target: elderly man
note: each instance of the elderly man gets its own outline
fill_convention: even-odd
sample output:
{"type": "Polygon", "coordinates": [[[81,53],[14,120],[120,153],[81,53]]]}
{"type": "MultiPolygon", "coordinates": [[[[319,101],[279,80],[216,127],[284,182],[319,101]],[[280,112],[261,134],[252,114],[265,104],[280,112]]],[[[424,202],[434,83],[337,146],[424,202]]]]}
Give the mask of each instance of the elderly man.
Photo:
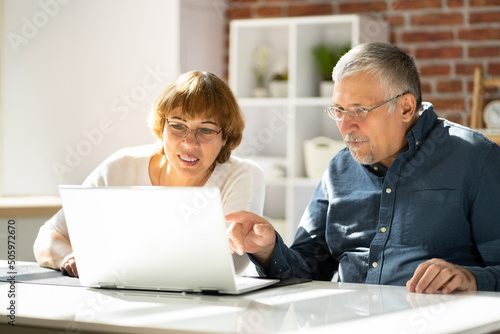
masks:
{"type": "Polygon", "coordinates": [[[500,291],[500,147],[477,132],[437,117],[430,103],[422,103],[420,78],[412,57],[393,45],[382,43],[368,43],[356,47],[343,56],[333,71],[334,89],[331,106],[326,111],[340,129],[347,147],[332,159],[303,216],[292,246],[288,248],[270,224],[261,217],[245,212],[236,212],[226,216],[227,220],[233,222],[227,232],[232,249],[239,254],[248,253],[261,276],[276,277],[308,277],[318,280],[330,280],[337,271],[339,281],[375,284],[406,285],[411,292],[427,293],[480,290],[500,291]]]}

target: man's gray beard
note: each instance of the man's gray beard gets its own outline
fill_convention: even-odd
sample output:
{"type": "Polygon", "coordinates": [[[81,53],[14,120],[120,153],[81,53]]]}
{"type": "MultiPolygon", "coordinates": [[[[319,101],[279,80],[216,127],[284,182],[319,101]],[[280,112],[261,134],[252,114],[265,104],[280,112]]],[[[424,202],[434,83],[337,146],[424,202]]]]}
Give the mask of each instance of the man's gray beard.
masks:
{"type": "Polygon", "coordinates": [[[350,150],[351,155],[355,161],[361,164],[365,165],[369,165],[375,163],[373,154],[370,150],[369,154],[368,154],[361,156],[355,155],[351,149],[350,150]]]}
{"type": "MultiPolygon", "coordinates": [[[[370,151],[366,155],[360,156],[356,154],[359,149],[355,148],[351,148],[350,145],[347,145],[351,154],[351,155],[355,161],[361,164],[365,165],[369,165],[375,163],[375,159],[371,145],[371,144],[368,140],[365,142],[369,145],[370,151]]],[[[346,135],[345,140],[345,142],[356,139],[355,138],[355,137],[351,135],[346,135]]]]}

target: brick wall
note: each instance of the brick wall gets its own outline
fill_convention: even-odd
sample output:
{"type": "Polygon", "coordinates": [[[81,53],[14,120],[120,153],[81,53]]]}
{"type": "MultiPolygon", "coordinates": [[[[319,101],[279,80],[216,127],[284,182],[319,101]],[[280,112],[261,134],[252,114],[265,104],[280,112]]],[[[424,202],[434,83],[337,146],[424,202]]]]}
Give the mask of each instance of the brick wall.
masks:
{"type": "MultiPolygon", "coordinates": [[[[422,77],[423,99],[433,103],[438,115],[464,125],[469,125],[473,86],[474,67],[481,66],[486,76],[500,76],[500,0],[281,0],[227,0],[227,17],[229,21],[233,19],[323,15],[360,13],[373,16],[388,22],[391,28],[391,42],[414,56],[422,77]]],[[[487,91],[486,100],[500,99],[500,89],[491,89],[487,91]]]]}

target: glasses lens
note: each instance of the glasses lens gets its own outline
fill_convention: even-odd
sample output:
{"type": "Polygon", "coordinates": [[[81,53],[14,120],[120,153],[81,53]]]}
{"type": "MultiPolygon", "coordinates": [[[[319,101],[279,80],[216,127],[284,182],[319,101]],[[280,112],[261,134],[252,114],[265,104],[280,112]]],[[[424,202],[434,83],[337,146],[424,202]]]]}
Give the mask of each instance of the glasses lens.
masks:
{"type": "Polygon", "coordinates": [[[362,108],[356,107],[354,107],[349,109],[349,115],[355,122],[364,121],[366,118],[367,114],[362,108]]]}
{"type": "Polygon", "coordinates": [[[168,122],[168,129],[171,134],[177,137],[183,137],[187,134],[188,128],[184,125],[177,123],[172,122],[168,122]]]}
{"type": "Polygon", "coordinates": [[[209,144],[215,141],[216,138],[218,133],[215,131],[211,129],[206,128],[202,128],[197,130],[196,131],[196,139],[201,143],[209,144]]]}
{"type": "Polygon", "coordinates": [[[337,121],[339,121],[343,119],[344,110],[334,107],[328,107],[326,110],[328,115],[333,119],[337,121]]]}

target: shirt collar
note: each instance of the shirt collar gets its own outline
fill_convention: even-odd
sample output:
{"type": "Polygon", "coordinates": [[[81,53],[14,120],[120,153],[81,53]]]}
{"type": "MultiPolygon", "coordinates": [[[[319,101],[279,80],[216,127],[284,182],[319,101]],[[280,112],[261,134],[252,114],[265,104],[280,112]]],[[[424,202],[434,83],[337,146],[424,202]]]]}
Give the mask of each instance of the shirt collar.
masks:
{"type": "Polygon", "coordinates": [[[422,102],[423,109],[416,123],[413,128],[409,131],[407,135],[408,145],[408,152],[412,152],[414,150],[419,148],[422,144],[424,140],[428,135],[431,130],[434,126],[437,119],[437,116],[434,111],[432,104],[427,102],[422,102]]]}

